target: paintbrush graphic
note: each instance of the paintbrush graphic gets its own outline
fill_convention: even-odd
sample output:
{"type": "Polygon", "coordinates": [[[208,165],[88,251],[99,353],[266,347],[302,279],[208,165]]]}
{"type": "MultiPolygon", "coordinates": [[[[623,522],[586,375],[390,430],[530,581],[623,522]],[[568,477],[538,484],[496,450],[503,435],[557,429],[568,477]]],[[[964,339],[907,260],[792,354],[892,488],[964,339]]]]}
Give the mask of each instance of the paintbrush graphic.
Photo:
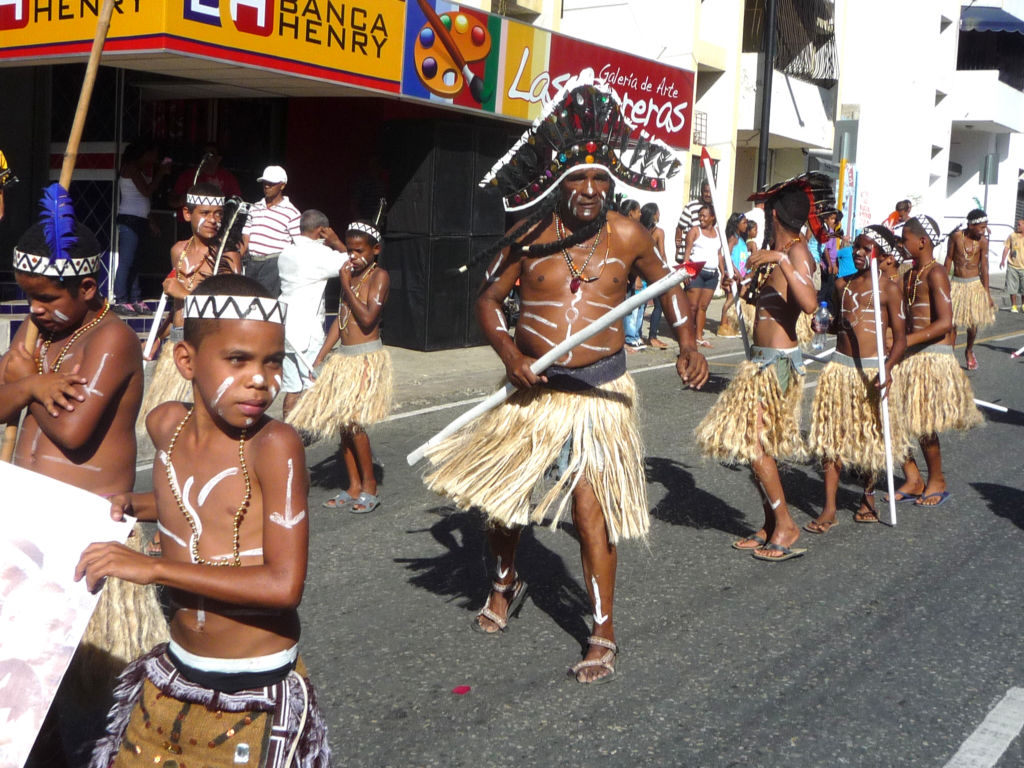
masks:
{"type": "Polygon", "coordinates": [[[464,57],[452,39],[449,32],[428,0],[418,0],[419,5],[437,36],[458,67],[469,86],[470,93],[476,102],[482,104],[484,84],[482,79],[472,72],[464,57]]]}

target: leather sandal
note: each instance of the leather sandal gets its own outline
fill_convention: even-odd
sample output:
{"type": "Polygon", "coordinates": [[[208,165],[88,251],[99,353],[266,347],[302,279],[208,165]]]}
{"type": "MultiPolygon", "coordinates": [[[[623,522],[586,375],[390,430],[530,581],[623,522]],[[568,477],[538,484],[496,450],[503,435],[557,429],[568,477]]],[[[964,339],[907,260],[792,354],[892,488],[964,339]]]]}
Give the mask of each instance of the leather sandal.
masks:
{"type": "Polygon", "coordinates": [[[528,586],[526,582],[519,578],[517,573],[516,579],[513,583],[505,585],[495,582],[491,584],[492,591],[504,594],[512,593],[504,619],[500,617],[490,609],[490,593],[484,606],[476,615],[471,624],[472,628],[479,633],[492,636],[497,636],[507,628],[507,620],[518,615],[522,608],[527,594],[528,586]],[[488,619],[499,628],[495,630],[485,629],[478,621],[481,616],[488,619]]]}
{"type": "Polygon", "coordinates": [[[616,643],[601,637],[591,635],[587,641],[589,646],[598,646],[608,650],[598,659],[584,659],[568,669],[568,676],[575,678],[576,682],[582,684],[598,684],[610,682],[616,678],[615,663],[619,649],[616,643]],[[581,679],[579,673],[592,667],[599,667],[608,671],[608,674],[592,680],[581,679]]]}

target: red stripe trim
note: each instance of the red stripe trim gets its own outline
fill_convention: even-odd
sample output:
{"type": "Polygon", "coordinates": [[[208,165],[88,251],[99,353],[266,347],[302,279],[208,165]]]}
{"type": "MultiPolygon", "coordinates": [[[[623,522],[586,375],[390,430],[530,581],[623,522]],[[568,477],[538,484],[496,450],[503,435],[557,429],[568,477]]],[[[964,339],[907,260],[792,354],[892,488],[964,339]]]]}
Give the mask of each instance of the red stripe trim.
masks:
{"type": "MultiPolygon", "coordinates": [[[[110,170],[115,169],[115,164],[116,158],[114,153],[98,153],[79,153],[77,157],[75,165],[77,169],[110,170]]],[[[50,156],[50,163],[49,167],[52,169],[58,169],[62,168],[63,162],[63,154],[52,153],[50,156]]]]}

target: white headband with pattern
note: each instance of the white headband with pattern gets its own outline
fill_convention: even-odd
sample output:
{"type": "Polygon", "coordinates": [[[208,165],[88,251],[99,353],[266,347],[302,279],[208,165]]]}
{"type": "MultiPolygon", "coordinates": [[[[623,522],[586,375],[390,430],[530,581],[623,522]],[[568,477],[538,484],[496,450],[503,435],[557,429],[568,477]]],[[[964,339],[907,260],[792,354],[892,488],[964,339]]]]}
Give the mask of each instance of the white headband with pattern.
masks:
{"type": "Polygon", "coordinates": [[[199,296],[189,295],[184,300],[185,319],[240,320],[253,320],[284,324],[288,305],[277,300],[259,297],[224,295],[203,295],[199,296]]]}
{"type": "Polygon", "coordinates": [[[357,231],[362,232],[372,237],[379,243],[381,240],[381,233],[374,227],[372,225],[361,222],[354,222],[348,225],[347,231],[357,231]]]}
{"type": "Polygon", "coordinates": [[[988,219],[987,215],[982,215],[974,218],[970,217],[967,218],[968,225],[972,225],[982,223],[987,223],[988,219]]]}
{"type": "Polygon", "coordinates": [[[922,226],[933,246],[937,246],[942,241],[942,237],[929,217],[922,214],[912,217],[912,218],[922,226]]]}
{"type": "Polygon", "coordinates": [[[895,248],[887,241],[875,230],[866,228],[859,234],[861,234],[869,239],[886,255],[890,256],[895,254],[895,248]]]}
{"type": "Polygon", "coordinates": [[[215,196],[186,194],[186,204],[194,206],[223,206],[226,199],[222,196],[215,196]]]}
{"type": "Polygon", "coordinates": [[[101,254],[86,257],[59,259],[50,260],[48,256],[42,256],[21,251],[15,248],[13,252],[13,270],[21,271],[60,279],[98,274],[101,260],[101,254]]]}

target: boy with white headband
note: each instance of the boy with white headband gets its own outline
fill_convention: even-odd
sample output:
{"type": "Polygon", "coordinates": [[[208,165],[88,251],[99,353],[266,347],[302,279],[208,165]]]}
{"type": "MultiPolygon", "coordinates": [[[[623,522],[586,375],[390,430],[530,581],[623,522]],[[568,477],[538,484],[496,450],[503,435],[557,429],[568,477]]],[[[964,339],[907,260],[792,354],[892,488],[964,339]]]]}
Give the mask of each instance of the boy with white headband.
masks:
{"type": "Polygon", "coordinates": [[[967,230],[953,232],[949,239],[944,267],[948,273],[952,265],[951,297],[953,308],[953,336],[952,345],[956,344],[957,326],[967,327],[967,339],[965,359],[969,370],[978,370],[978,362],[973,349],[978,329],[992,325],[995,321],[995,305],[990,293],[988,263],[989,240],[987,234],[988,218],[984,210],[974,209],[967,215],[967,230]]]}
{"type": "Polygon", "coordinates": [[[129,666],[120,679],[106,735],[97,745],[90,764],[98,768],[139,763],[286,765],[325,767],[329,761],[326,730],[297,648],[301,630],[297,610],[303,592],[308,555],[307,474],[302,443],[293,429],[265,415],[280,387],[286,308],[251,278],[226,274],[208,279],[185,300],[184,340],[174,346],[175,364],[193,388],[194,405],[164,403],[151,413],[146,423],[157,450],[153,493],[113,496],[111,516],[156,520],[163,535],[163,557],[149,559],[113,542],[91,544],[83,553],[75,573],[93,590],[109,577],[168,586],[172,605],[171,639],[129,666]]]}
{"type": "Polygon", "coordinates": [[[386,418],[391,412],[393,374],[390,354],[383,346],[380,336],[380,324],[390,285],[388,270],[378,268],[377,259],[382,251],[381,234],[376,225],[357,220],[349,225],[344,236],[349,258],[340,271],[342,293],[338,314],[313,364],[315,368],[327,360],[313,387],[302,395],[288,418],[289,423],[322,439],[341,433],[342,454],[348,477],[348,487],[323,505],[330,509],[342,509],[359,514],[373,512],[380,504],[370,443],[365,427],[386,418]],[[327,356],[340,341],[338,353],[327,356]]]}

